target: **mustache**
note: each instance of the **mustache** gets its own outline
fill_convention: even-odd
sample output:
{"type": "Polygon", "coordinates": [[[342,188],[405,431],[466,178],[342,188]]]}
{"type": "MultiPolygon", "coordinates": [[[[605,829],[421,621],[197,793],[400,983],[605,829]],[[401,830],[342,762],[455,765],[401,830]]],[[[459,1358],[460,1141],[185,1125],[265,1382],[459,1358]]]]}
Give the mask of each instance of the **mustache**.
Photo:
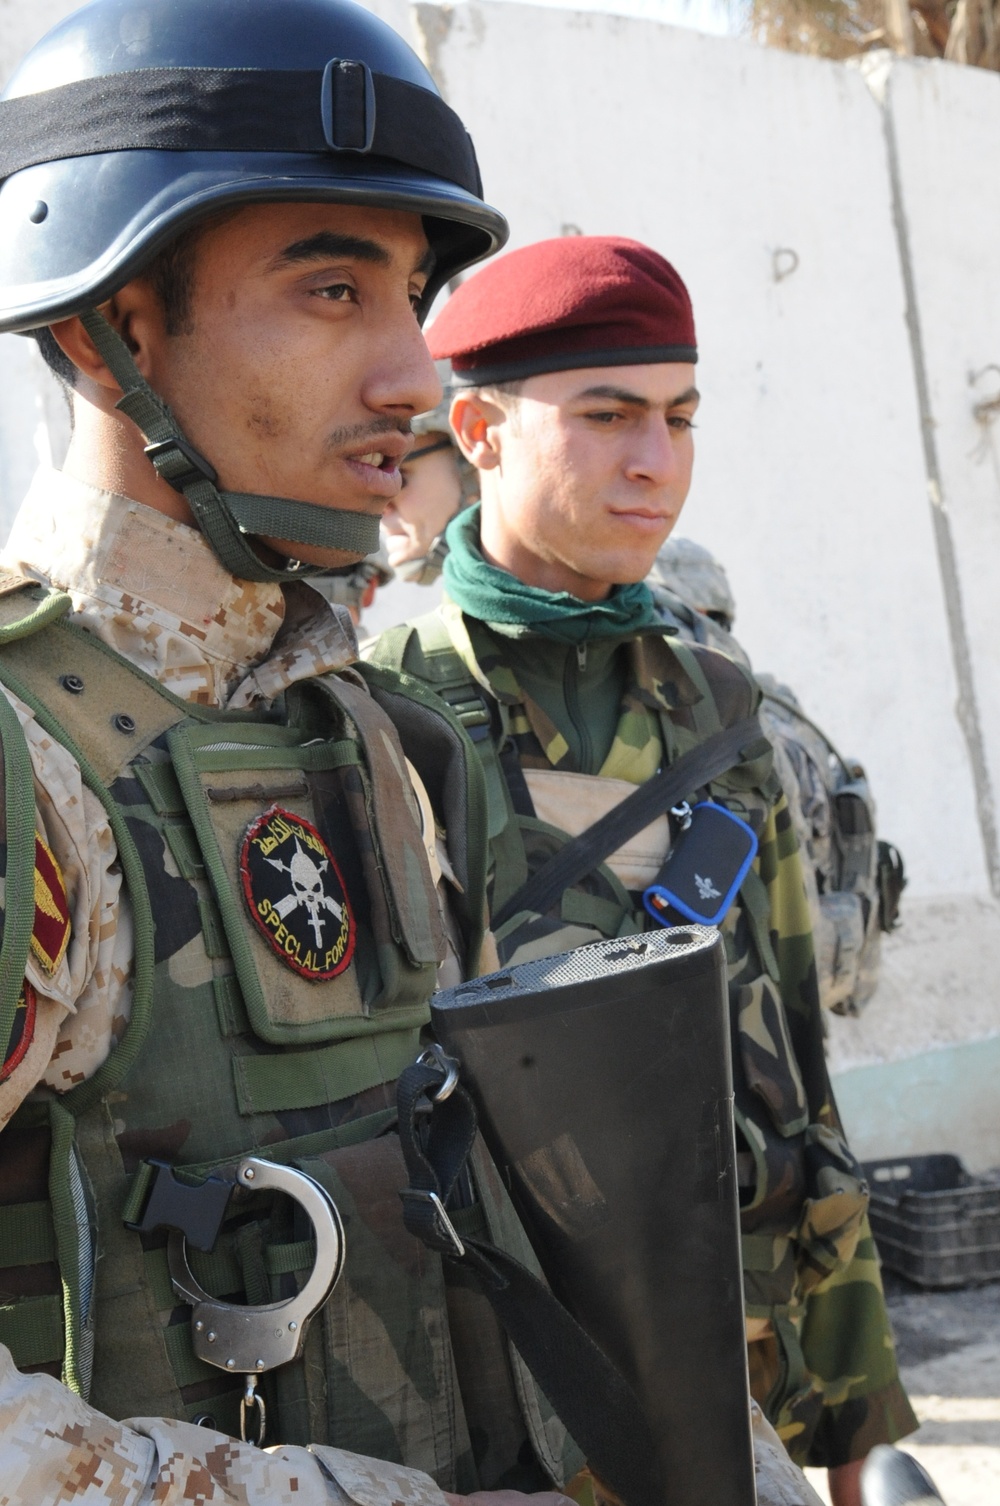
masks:
{"type": "Polygon", "coordinates": [[[339,450],[388,433],[397,433],[407,437],[412,433],[410,419],[394,419],[386,417],[374,419],[368,422],[336,428],[329,435],[326,443],[329,450],[339,450]]]}

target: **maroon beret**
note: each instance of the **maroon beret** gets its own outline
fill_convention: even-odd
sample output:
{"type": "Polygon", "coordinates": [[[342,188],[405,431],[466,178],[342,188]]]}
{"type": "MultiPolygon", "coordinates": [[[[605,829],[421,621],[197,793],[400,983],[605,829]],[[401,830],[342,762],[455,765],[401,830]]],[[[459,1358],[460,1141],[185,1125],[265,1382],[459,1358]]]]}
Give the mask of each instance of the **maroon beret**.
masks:
{"type": "Polygon", "coordinates": [[[659,253],[636,241],[610,236],[569,236],[536,243],[499,257],[459,286],[426,334],[434,359],[450,358],[457,383],[468,385],[514,380],[544,373],[585,367],[697,361],[693,313],[688,292],[678,273],[659,253]]]}

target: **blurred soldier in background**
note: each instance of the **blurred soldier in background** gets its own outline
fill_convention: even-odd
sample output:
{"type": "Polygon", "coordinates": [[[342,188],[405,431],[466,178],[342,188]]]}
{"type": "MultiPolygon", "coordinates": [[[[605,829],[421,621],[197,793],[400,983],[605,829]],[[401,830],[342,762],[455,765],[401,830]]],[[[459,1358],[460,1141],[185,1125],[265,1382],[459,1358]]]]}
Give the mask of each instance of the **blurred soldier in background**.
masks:
{"type": "Polygon", "coordinates": [[[401,466],[402,490],[387,506],[382,521],[382,543],[390,566],[400,580],[428,586],[439,578],[447,548],[443,534],[452,517],[478,496],[478,474],[456,444],[447,418],[451,399],[449,393],[435,409],[412,420],[411,428],[418,441],[401,466]]]}
{"type": "MultiPolygon", "coordinates": [[[[905,881],[901,856],[890,844],[876,841],[876,808],[862,764],[844,758],[827,735],[807,716],[794,692],[768,674],[756,674],[764,696],[759,714],[775,749],[775,766],[787,798],[803,855],[803,872],[812,915],[821,1002],[836,1013],[857,1015],[872,997],[878,982],[881,932],[892,930],[898,922],[899,901],[905,881]]],[[[670,537],[662,547],[647,580],[665,622],[675,625],[681,637],[712,646],[750,668],[750,658],[733,633],[736,605],[726,571],[707,549],[687,538],[670,537]]]]}
{"type": "Polygon", "coordinates": [[[363,640],[367,635],[362,614],[372,605],[378,590],[391,582],[394,576],[383,539],[378,550],[344,572],[320,575],[312,578],[310,585],[332,604],[346,607],[355,625],[358,639],[363,640]]]}

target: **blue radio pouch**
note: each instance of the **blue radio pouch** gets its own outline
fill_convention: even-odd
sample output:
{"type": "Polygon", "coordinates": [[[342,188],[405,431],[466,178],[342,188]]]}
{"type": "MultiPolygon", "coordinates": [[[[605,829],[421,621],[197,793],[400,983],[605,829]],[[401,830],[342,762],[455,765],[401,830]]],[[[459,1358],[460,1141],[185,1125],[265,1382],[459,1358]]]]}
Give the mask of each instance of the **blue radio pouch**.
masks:
{"type": "Polygon", "coordinates": [[[720,804],[705,800],[693,807],[688,820],[679,833],[656,880],[643,892],[645,910],[663,926],[676,925],[678,918],[709,926],[718,925],[727,913],[757,853],[758,840],[751,827],[720,804]]]}

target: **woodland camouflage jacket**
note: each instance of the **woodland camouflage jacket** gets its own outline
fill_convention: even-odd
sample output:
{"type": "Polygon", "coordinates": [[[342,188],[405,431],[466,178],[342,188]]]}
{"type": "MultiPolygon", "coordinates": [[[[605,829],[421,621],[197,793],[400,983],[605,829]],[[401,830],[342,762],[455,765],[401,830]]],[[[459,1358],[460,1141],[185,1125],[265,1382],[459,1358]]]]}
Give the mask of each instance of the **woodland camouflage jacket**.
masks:
{"type": "MultiPolygon", "coordinates": [[[[711,784],[709,794],[752,825],[759,839],[758,856],[722,926],[729,964],[748,1329],[753,1390],[797,1461],[835,1467],[912,1431],[917,1424],[900,1385],[859,1169],[843,1139],[826,1069],[812,940],[795,833],[766,749],[711,784]]],[[[492,627],[468,616],[446,598],[439,611],[383,636],[371,656],[424,682],[452,704],[476,742],[487,776],[491,854],[491,911],[496,915],[533,871],[580,828],[570,807],[581,785],[566,783],[561,823],[539,820],[533,796],[548,790],[543,778],[555,773],[639,784],[713,732],[750,714],[760,697],[752,678],[741,666],[700,645],[682,643],[659,625],[621,641],[597,640],[582,650],[518,629],[492,627]]],[[[548,915],[515,914],[496,933],[504,962],[546,955],[602,936],[630,934],[653,923],[613,870],[614,859],[567,892],[548,915]]]]}

